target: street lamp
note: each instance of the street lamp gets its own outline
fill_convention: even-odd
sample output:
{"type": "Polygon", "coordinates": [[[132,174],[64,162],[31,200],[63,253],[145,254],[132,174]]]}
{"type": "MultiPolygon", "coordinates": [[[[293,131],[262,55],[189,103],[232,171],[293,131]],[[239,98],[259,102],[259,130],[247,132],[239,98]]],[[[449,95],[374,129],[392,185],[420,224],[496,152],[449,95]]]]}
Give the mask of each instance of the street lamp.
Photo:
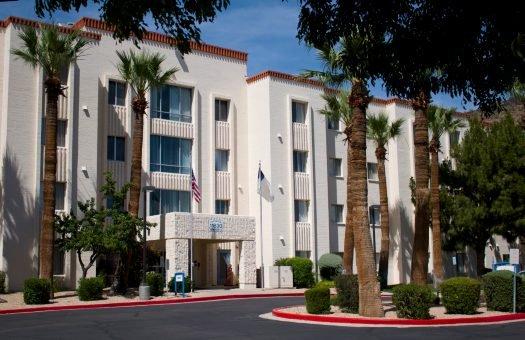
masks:
{"type": "Polygon", "coordinates": [[[144,199],[143,210],[143,248],[142,271],[142,276],[141,283],[139,287],[139,298],[142,300],[150,300],[150,288],[146,282],[146,266],[147,246],[146,241],[147,219],[146,220],[147,212],[147,193],[156,189],[154,186],[144,186],[142,189],[144,199]]]}

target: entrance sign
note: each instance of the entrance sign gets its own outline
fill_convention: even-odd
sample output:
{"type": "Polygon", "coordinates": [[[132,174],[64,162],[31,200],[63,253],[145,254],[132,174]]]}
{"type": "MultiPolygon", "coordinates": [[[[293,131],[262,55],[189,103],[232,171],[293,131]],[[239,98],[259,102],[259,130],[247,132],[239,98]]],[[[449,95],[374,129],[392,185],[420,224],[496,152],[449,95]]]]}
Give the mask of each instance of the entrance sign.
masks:
{"type": "Polygon", "coordinates": [[[179,284],[181,287],[181,291],[182,297],[185,297],[185,273],[183,272],[176,272],[174,276],[174,280],[173,286],[174,284],[174,291],[176,295],[178,292],[178,288],[179,284]]]}
{"type": "Polygon", "coordinates": [[[210,219],[209,222],[209,231],[212,232],[222,232],[224,225],[223,221],[222,221],[218,219],[210,219]]]}

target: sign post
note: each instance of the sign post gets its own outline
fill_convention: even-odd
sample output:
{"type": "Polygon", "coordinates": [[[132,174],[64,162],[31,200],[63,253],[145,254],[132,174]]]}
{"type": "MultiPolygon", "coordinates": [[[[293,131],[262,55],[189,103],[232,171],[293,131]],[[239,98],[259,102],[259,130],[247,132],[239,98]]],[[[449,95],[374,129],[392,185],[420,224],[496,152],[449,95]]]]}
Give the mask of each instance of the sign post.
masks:
{"type": "Polygon", "coordinates": [[[519,264],[519,249],[510,249],[509,260],[510,264],[514,266],[515,270],[513,272],[513,313],[516,313],[516,284],[517,269],[519,264]]]}

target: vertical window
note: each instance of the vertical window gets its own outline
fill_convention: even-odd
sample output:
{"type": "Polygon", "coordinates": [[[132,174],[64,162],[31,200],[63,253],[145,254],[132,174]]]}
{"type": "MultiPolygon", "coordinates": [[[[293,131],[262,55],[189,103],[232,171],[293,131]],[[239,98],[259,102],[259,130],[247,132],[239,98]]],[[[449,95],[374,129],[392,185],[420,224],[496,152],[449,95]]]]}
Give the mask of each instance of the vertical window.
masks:
{"type": "Polygon", "coordinates": [[[224,122],[228,121],[228,116],[229,102],[225,100],[216,99],[215,102],[215,120],[218,121],[224,121],[224,122]]]}
{"type": "Polygon", "coordinates": [[[449,134],[449,140],[450,148],[452,149],[458,145],[459,144],[460,136],[460,132],[458,131],[454,131],[449,134]]]}
{"type": "Polygon", "coordinates": [[[343,205],[336,204],[332,204],[332,211],[333,221],[337,223],[343,223],[343,205]]]}
{"type": "Polygon", "coordinates": [[[295,222],[308,222],[308,210],[309,206],[308,201],[300,200],[295,200],[295,222]]]}
{"type": "Polygon", "coordinates": [[[190,192],[188,191],[166,190],[158,189],[150,192],[149,207],[149,214],[152,215],[164,214],[172,212],[190,212],[190,192]]]}
{"type": "Polygon", "coordinates": [[[124,83],[110,80],[109,82],[108,89],[108,104],[113,105],[125,106],[126,92],[126,84],[124,83]]]}
{"type": "Polygon", "coordinates": [[[57,147],[65,147],[66,145],[67,124],[67,120],[57,120],[57,147]]]}
{"type": "Polygon", "coordinates": [[[216,150],[215,155],[215,171],[229,171],[229,167],[228,162],[229,164],[229,150],[216,150]]]}
{"type": "Polygon", "coordinates": [[[112,136],[108,136],[107,145],[107,158],[108,160],[117,161],[125,161],[125,138],[123,137],[112,136]]]}
{"type": "Polygon", "coordinates": [[[376,205],[374,205],[369,207],[369,220],[370,226],[372,226],[376,227],[380,226],[380,206],[376,205]]]}
{"type": "Polygon", "coordinates": [[[292,121],[296,123],[300,123],[304,124],[306,119],[306,104],[294,101],[292,103],[292,121]]]}
{"type": "Polygon", "coordinates": [[[301,151],[293,151],[293,162],[294,172],[306,172],[307,168],[307,152],[301,151]]]}
{"type": "Polygon", "coordinates": [[[185,122],[192,122],[191,112],[192,90],[188,88],[166,85],[163,86],[152,89],[151,104],[151,112],[152,118],[159,118],[169,120],[185,122]]]}
{"type": "Polygon", "coordinates": [[[225,214],[225,215],[229,214],[229,210],[230,202],[229,200],[216,200],[215,203],[215,213],[218,214],[225,214]]]}
{"type": "Polygon", "coordinates": [[[53,249],[53,275],[64,275],[65,263],[65,254],[63,250],[56,246],[54,246],[53,249]]]}
{"type": "Polygon", "coordinates": [[[65,195],[66,183],[56,182],[55,185],[55,210],[63,211],[65,208],[65,195]]]}
{"type": "Polygon", "coordinates": [[[328,129],[332,130],[336,130],[339,131],[340,127],[340,123],[339,119],[335,119],[329,118],[327,120],[327,125],[328,129]]]}
{"type": "Polygon", "coordinates": [[[341,170],[342,164],[342,159],[338,158],[331,158],[329,161],[329,174],[332,176],[337,177],[341,177],[342,175],[342,168],[341,170]]]}
{"type": "Polygon", "coordinates": [[[372,180],[374,181],[378,180],[378,176],[377,163],[367,163],[367,172],[368,180],[372,180]]]}
{"type": "Polygon", "coordinates": [[[155,135],[150,135],[150,171],[189,174],[191,171],[191,155],[192,141],[188,139],[170,137],[155,135]]]}

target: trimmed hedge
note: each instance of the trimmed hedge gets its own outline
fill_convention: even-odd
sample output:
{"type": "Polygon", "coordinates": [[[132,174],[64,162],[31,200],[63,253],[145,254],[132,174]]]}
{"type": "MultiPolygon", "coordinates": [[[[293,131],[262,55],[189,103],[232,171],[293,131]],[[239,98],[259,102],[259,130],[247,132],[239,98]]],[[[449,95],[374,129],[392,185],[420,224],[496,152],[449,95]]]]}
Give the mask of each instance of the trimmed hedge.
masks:
{"type": "Polygon", "coordinates": [[[154,272],[147,272],[146,275],[146,283],[150,288],[150,295],[153,296],[162,296],[164,293],[165,281],[162,275],[158,273],[154,272]]]}
{"type": "Polygon", "coordinates": [[[276,266],[291,266],[293,274],[293,283],[296,288],[309,288],[313,286],[315,282],[314,277],[312,270],[313,266],[312,261],[306,258],[296,257],[291,258],[285,258],[277,260],[275,263],[276,266]]]}
{"type": "Polygon", "coordinates": [[[104,286],[104,277],[93,277],[91,278],[81,278],[79,281],[79,286],[77,289],[77,293],[80,301],[89,301],[100,300],[104,297],[102,297],[104,286]]]}
{"type": "Polygon", "coordinates": [[[340,255],[328,253],[321,256],[318,263],[320,271],[321,278],[324,280],[332,280],[341,273],[342,269],[342,259],[340,255]]]}
{"type": "Polygon", "coordinates": [[[344,274],[346,275],[341,275],[335,278],[335,284],[337,292],[337,303],[343,312],[358,313],[359,309],[359,294],[358,279],[357,275],[349,274],[344,274]]]}
{"type": "MultiPolygon", "coordinates": [[[[513,272],[504,270],[502,271],[496,271],[486,274],[482,277],[483,281],[483,289],[487,305],[487,309],[498,311],[511,312],[513,307],[513,272]]],[[[516,279],[517,294],[516,292],[516,311],[525,311],[525,286],[521,277],[517,274],[516,279]]]]}
{"type": "Polygon", "coordinates": [[[330,312],[330,292],[329,288],[311,288],[305,292],[306,308],[308,313],[313,314],[326,314],[330,312]]]}
{"type": "Polygon", "coordinates": [[[444,281],[441,285],[440,289],[442,296],[442,302],[448,314],[475,314],[479,306],[481,287],[481,283],[477,280],[466,277],[455,277],[444,281]]]}
{"type": "Polygon", "coordinates": [[[0,271],[0,294],[2,294],[6,293],[6,282],[5,284],[6,278],[6,273],[2,271],[0,271]]]}
{"type": "Polygon", "coordinates": [[[430,319],[431,317],[429,311],[434,299],[432,289],[426,285],[408,284],[403,284],[393,287],[393,302],[396,307],[397,315],[399,318],[414,319],[430,319]]]}
{"type": "Polygon", "coordinates": [[[48,279],[34,278],[29,278],[24,281],[23,294],[25,304],[45,304],[49,303],[50,296],[51,292],[51,284],[48,279]]]}
{"type": "Polygon", "coordinates": [[[323,280],[318,282],[317,283],[314,287],[317,288],[334,288],[335,286],[334,281],[323,280]]]}

